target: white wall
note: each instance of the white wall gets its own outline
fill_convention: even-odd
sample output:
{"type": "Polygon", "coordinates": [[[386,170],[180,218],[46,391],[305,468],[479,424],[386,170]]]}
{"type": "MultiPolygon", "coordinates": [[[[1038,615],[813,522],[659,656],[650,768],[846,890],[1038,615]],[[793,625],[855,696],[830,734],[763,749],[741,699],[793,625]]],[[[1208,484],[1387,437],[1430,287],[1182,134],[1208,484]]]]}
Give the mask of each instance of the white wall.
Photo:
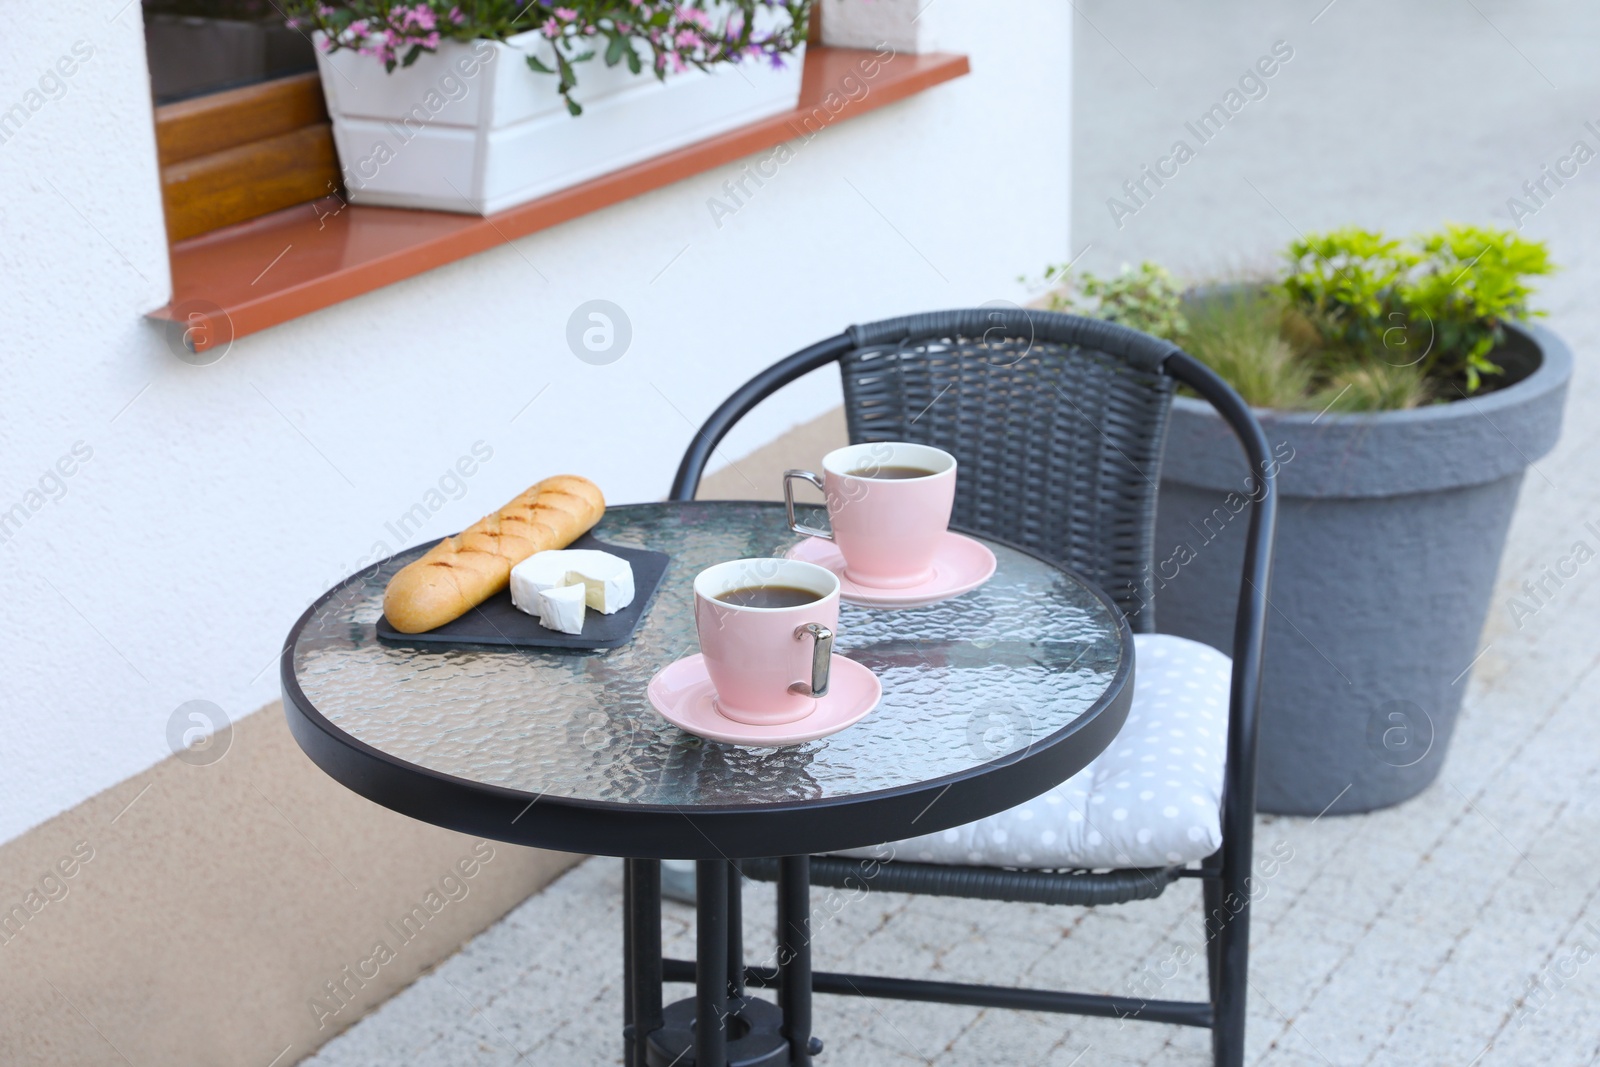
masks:
{"type": "MultiPolygon", "coordinates": [[[[8,839],[168,755],[167,720],[184,701],[208,699],[236,718],[277,697],[275,658],[285,631],[315,594],[373,553],[403,547],[386,526],[417,502],[481,439],[494,455],[409,543],[456,530],[547,473],[575,471],[596,479],[614,503],[661,498],[693,429],[728,391],[758,368],[849,323],[931,308],[1026,297],[1016,278],[1068,255],[1070,6],[1043,0],[1014,5],[1001,20],[980,0],[943,0],[927,10],[941,46],[971,55],[973,75],[823,133],[718,229],[706,203],[741,166],[727,167],[248,338],[212,367],[183,364],[144,313],[168,300],[169,286],[138,3],[75,1],[35,7],[0,39],[0,106],[41,104],[0,147],[0,317],[7,341],[0,367],[0,509],[39,504],[1,545],[0,840],[8,839]],[[632,318],[633,346],[619,362],[597,367],[574,358],[563,337],[572,309],[592,297],[613,300],[632,318]],[[94,48],[56,100],[26,95],[79,40],[94,48]],[[77,441],[93,453],[50,497],[27,495],[77,441]]],[[[838,402],[836,378],[819,376],[770,403],[723,447],[736,457],[838,402]]]]}

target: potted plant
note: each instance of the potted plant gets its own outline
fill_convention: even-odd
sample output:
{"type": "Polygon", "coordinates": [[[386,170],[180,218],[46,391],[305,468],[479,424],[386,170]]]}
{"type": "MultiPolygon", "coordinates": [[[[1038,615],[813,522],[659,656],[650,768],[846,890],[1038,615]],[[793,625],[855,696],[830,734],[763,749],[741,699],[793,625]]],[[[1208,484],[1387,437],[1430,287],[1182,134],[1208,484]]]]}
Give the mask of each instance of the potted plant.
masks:
{"type": "MultiPolygon", "coordinates": [[[[1451,225],[1402,242],[1356,228],[1309,236],[1290,244],[1282,276],[1180,292],[1165,272],[1150,264],[1111,279],[1086,277],[1056,302],[1168,337],[1217,371],[1256,409],[1272,447],[1281,499],[1267,638],[1260,741],[1259,807],[1276,813],[1360,812],[1395,804],[1420,792],[1438,775],[1480,642],[1506,534],[1525,470],[1552,448],[1559,434],[1572,357],[1558,337],[1530,322],[1528,279],[1550,271],[1544,247],[1508,231],[1451,225]]],[[[1160,479],[1156,553],[1142,591],[1162,630],[1230,648],[1245,523],[1239,519],[1258,485],[1227,429],[1207,404],[1181,395],[1174,402],[1160,479]]]]}
{"type": "Polygon", "coordinates": [[[682,0],[569,0],[567,5],[513,0],[422,0],[411,4],[379,0],[294,0],[290,22],[316,39],[322,82],[351,202],[490,214],[793,107],[797,102],[811,0],[682,0]]]}

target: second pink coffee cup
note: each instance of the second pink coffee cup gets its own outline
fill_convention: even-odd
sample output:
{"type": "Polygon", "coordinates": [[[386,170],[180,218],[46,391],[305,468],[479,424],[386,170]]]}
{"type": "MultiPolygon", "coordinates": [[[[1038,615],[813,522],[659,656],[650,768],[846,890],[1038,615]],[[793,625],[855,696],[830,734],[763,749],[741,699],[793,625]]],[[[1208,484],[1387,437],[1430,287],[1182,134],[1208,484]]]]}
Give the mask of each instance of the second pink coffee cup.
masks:
{"type": "Polygon", "coordinates": [[[873,442],[839,448],[823,457],[823,475],[793,469],[784,473],[784,487],[790,528],[795,532],[834,541],[843,557],[848,578],[863,585],[886,589],[906,588],[930,579],[934,557],[949,525],[956,485],[957,461],[951,454],[932,446],[900,442],[873,442]],[[831,530],[813,529],[796,521],[793,482],[798,479],[809,482],[824,492],[831,530]]]}

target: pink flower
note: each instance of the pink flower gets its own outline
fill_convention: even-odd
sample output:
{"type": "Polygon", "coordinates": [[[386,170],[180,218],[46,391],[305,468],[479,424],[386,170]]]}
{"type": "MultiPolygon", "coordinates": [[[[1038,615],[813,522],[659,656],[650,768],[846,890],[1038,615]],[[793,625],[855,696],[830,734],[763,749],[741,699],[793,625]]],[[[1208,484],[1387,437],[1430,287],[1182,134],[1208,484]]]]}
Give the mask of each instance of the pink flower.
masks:
{"type": "Polygon", "coordinates": [[[549,18],[541,25],[541,32],[548,38],[555,39],[560,32],[560,26],[554,18],[549,18]]]}
{"type": "Polygon", "coordinates": [[[451,9],[448,17],[453,24],[460,25],[466,21],[466,17],[457,5],[451,9]]]}
{"type": "Polygon", "coordinates": [[[553,12],[555,16],[565,22],[573,22],[578,16],[578,12],[570,8],[555,8],[553,12]]]}

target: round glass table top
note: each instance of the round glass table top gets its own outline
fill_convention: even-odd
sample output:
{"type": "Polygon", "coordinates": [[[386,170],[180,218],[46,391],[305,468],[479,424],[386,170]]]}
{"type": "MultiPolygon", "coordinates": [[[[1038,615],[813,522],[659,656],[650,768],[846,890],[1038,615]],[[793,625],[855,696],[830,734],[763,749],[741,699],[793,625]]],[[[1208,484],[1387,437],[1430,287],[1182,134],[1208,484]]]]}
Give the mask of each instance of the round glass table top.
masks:
{"type": "MultiPolygon", "coordinates": [[[[648,680],[663,666],[698,650],[692,611],[692,579],[705,566],[735,558],[778,555],[800,539],[788,531],[781,506],[752,502],[634,504],[610,508],[593,532],[601,541],[662,551],[671,558],[664,580],[630,644],[615,649],[586,651],[401,644],[382,641],[375,633],[385,587],[392,574],[424,551],[415,547],[344,581],[310,609],[287,640],[283,673],[286,703],[323,733],[396,763],[517,794],[619,809],[665,807],[687,812],[835,801],[961,776],[989,764],[1015,762],[1091,712],[1105,708],[1131,673],[1132,647],[1113,604],[1086,582],[1021,550],[988,540],[999,564],[990,582],[967,594],[921,609],[881,610],[842,605],[836,650],[875,671],[884,688],[880,705],[858,724],[830,737],[785,748],[743,748],[693,737],[663,720],[645,697],[648,680]]],[[[337,778],[346,775],[318,759],[337,778]]]]}

